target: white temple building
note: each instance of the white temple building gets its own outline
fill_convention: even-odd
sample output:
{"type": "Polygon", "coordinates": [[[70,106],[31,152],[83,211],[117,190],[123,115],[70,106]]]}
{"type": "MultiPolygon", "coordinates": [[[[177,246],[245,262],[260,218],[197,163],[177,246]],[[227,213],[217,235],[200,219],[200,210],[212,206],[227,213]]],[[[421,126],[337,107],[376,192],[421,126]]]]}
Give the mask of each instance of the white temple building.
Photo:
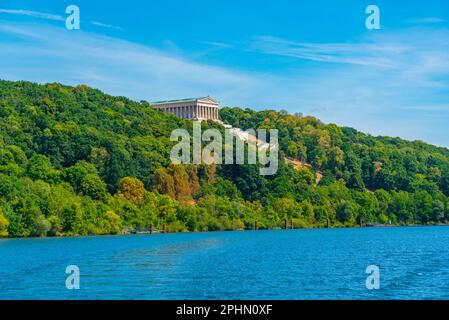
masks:
{"type": "Polygon", "coordinates": [[[235,136],[239,139],[248,143],[253,142],[257,144],[259,149],[264,150],[271,148],[276,148],[276,145],[265,142],[260,140],[255,136],[239,128],[233,128],[231,125],[223,123],[219,118],[218,112],[219,108],[219,102],[208,95],[207,97],[161,101],[151,103],[151,106],[166,113],[172,113],[181,118],[196,120],[212,120],[223,125],[224,128],[227,129],[235,136]]]}
{"type": "Polygon", "coordinates": [[[200,120],[218,120],[219,118],[218,114],[219,102],[208,95],[207,97],[173,100],[153,102],[151,105],[154,108],[162,111],[166,113],[173,113],[179,117],[187,119],[200,120]]]}

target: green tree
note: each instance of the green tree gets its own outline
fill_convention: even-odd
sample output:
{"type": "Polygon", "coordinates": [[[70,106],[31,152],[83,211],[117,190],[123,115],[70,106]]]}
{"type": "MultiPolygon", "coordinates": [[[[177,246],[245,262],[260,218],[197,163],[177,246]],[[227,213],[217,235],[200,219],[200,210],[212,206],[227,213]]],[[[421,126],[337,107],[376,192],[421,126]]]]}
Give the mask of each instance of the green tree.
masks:
{"type": "Polygon", "coordinates": [[[59,181],[59,176],[58,172],[53,169],[51,165],[50,161],[46,156],[38,154],[34,154],[29,161],[27,170],[29,175],[32,179],[38,179],[46,181],[52,183],[59,181]]]}
{"type": "Polygon", "coordinates": [[[92,174],[88,174],[82,179],[81,184],[81,189],[82,193],[96,200],[105,200],[107,195],[107,192],[106,185],[101,179],[98,175],[92,174]]]}
{"type": "Polygon", "coordinates": [[[343,223],[349,223],[353,222],[357,214],[357,208],[355,204],[351,202],[347,201],[342,201],[341,203],[337,205],[336,210],[336,216],[339,221],[343,223]]]}
{"type": "Polygon", "coordinates": [[[43,236],[47,235],[47,232],[50,231],[51,227],[51,223],[42,215],[38,215],[35,219],[33,223],[31,234],[33,236],[43,236]]]}
{"type": "Polygon", "coordinates": [[[3,211],[0,206],[0,237],[7,237],[8,235],[8,230],[9,222],[5,216],[4,217],[3,211]]]}

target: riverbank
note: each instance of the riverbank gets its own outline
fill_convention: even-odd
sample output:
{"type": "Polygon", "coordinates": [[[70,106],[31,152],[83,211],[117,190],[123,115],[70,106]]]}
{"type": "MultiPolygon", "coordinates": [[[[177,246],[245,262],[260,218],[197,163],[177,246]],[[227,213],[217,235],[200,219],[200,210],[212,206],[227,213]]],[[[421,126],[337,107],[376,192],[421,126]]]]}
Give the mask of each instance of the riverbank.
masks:
{"type": "Polygon", "coordinates": [[[92,237],[115,236],[140,235],[152,235],[175,234],[186,234],[209,233],[232,232],[246,232],[269,231],[276,231],[283,230],[281,231],[298,230],[309,230],[316,229],[314,230],[331,229],[347,229],[380,228],[407,227],[447,227],[449,224],[410,224],[406,225],[396,224],[367,224],[362,226],[358,225],[346,226],[341,225],[328,227],[318,227],[318,226],[302,228],[272,228],[250,229],[222,230],[216,230],[202,231],[198,230],[194,231],[179,231],[173,232],[156,229],[152,230],[135,230],[137,231],[127,230],[120,233],[100,234],[86,234],[82,235],[64,234],[60,234],[52,236],[39,236],[17,237],[0,237],[0,240],[11,239],[28,239],[51,238],[71,238],[92,237]]]}

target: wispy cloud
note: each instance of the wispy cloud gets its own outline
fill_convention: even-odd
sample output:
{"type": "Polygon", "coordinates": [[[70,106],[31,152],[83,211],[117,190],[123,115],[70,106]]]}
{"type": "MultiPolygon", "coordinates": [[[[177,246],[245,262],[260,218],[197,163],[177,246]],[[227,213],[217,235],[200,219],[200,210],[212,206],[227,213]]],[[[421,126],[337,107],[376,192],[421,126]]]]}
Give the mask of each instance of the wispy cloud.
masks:
{"type": "Polygon", "coordinates": [[[243,72],[231,71],[217,67],[188,61],[149,47],[127,41],[87,32],[69,32],[61,28],[42,26],[38,28],[34,25],[2,24],[0,28],[0,32],[25,37],[25,42],[19,39],[14,43],[7,43],[0,41],[0,64],[2,71],[1,76],[11,79],[25,79],[41,82],[61,81],[70,84],[85,83],[115,94],[128,96],[137,99],[158,100],[166,98],[212,94],[224,99],[234,96],[239,97],[241,88],[255,86],[258,81],[257,78],[243,72]],[[19,61],[27,61],[32,64],[29,68],[21,68],[19,61]]]}
{"type": "Polygon", "coordinates": [[[117,26],[103,23],[96,21],[90,21],[89,23],[93,25],[101,27],[114,29],[119,30],[125,30],[121,27],[117,26]]]}
{"type": "Polygon", "coordinates": [[[250,49],[268,54],[278,55],[307,60],[322,62],[350,64],[378,67],[394,67],[394,65],[389,57],[402,54],[406,54],[416,49],[408,44],[389,42],[380,43],[378,42],[367,43],[309,43],[299,42],[268,36],[258,36],[250,46],[250,49]]]}
{"type": "Polygon", "coordinates": [[[419,24],[436,24],[445,22],[446,20],[439,17],[426,17],[422,18],[419,18],[411,20],[410,19],[410,23],[419,24]]]}
{"type": "Polygon", "coordinates": [[[218,48],[231,48],[234,46],[232,45],[227,43],[219,42],[203,41],[199,41],[197,42],[203,44],[218,48]]]}
{"type": "Polygon", "coordinates": [[[431,141],[440,145],[447,145],[448,130],[443,123],[449,120],[449,112],[446,108],[449,104],[449,30],[442,28],[414,28],[414,29],[367,33],[363,38],[343,43],[308,43],[266,36],[256,37],[249,45],[250,50],[267,55],[286,57],[289,65],[296,65],[296,73],[290,69],[289,84],[283,84],[292,91],[284,96],[290,103],[302,106],[304,113],[319,111],[319,117],[326,121],[352,126],[371,133],[406,137],[410,139],[422,139],[431,141]]]}
{"type": "MultiPolygon", "coordinates": [[[[256,38],[249,46],[253,52],[269,59],[276,56],[287,57],[289,69],[282,72],[270,71],[249,71],[243,67],[221,67],[204,63],[202,59],[187,58],[183,52],[178,53],[171,50],[153,48],[128,41],[84,31],[70,32],[61,27],[19,23],[2,23],[0,27],[0,33],[9,37],[0,37],[0,77],[12,80],[27,80],[39,82],[60,82],[72,85],[82,83],[99,88],[111,94],[126,96],[138,100],[144,99],[150,101],[196,96],[211,95],[217,97],[225,105],[261,108],[282,108],[294,112],[316,115],[325,121],[350,126],[374,134],[399,136],[410,139],[421,139],[441,145],[447,145],[449,110],[449,29],[419,29],[372,33],[365,38],[345,43],[308,43],[264,36],[256,38]]],[[[236,54],[237,46],[232,49],[236,54]]]]}
{"type": "MultiPolygon", "coordinates": [[[[61,22],[66,20],[66,17],[49,13],[34,11],[18,9],[1,9],[0,7],[0,13],[25,16],[42,19],[53,21],[59,21],[61,22]]],[[[124,29],[118,26],[117,26],[96,21],[88,21],[89,24],[100,27],[114,29],[118,30],[122,30],[124,29]]]]}
{"type": "Polygon", "coordinates": [[[34,11],[25,10],[1,9],[0,8],[0,13],[12,14],[17,15],[21,15],[38,18],[49,20],[58,21],[65,21],[65,19],[63,16],[46,13],[34,11]]]}

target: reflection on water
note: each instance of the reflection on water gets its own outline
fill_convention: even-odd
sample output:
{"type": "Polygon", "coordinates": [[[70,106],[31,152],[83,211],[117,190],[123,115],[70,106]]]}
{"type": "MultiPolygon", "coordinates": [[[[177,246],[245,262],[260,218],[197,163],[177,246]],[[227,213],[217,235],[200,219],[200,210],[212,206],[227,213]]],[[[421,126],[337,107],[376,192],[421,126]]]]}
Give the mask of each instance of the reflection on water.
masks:
{"type": "Polygon", "coordinates": [[[421,299],[449,298],[449,245],[449,227],[426,227],[422,228],[386,228],[305,230],[139,235],[71,238],[25,239],[0,240],[0,298],[7,299],[195,299],[404,299],[410,298],[421,299]],[[365,285],[365,268],[372,264],[379,265],[381,272],[381,290],[366,290],[365,285]],[[65,288],[65,268],[73,263],[81,269],[81,289],[72,291],[65,288]]]}

